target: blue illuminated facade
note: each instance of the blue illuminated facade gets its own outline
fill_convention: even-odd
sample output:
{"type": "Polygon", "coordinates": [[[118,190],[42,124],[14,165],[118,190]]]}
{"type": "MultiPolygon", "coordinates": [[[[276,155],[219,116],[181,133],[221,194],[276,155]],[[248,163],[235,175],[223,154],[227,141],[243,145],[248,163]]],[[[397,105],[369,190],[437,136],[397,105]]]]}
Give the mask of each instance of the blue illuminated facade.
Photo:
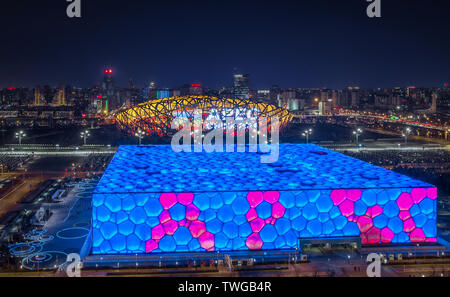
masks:
{"type": "Polygon", "coordinates": [[[436,242],[436,187],[315,145],[280,145],[279,162],[271,164],[261,164],[259,153],[174,153],[170,146],[121,146],[104,174],[93,195],[93,217],[92,254],[127,254],[142,253],[285,249],[296,248],[300,237],[314,237],[361,236],[362,242],[371,244],[425,242],[436,242]]]}

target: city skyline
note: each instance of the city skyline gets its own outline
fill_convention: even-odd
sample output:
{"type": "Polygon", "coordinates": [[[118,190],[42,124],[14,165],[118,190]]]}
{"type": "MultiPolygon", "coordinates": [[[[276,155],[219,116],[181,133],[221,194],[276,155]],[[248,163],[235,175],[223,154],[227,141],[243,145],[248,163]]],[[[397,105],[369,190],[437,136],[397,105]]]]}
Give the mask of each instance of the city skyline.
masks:
{"type": "Polygon", "coordinates": [[[46,0],[24,4],[20,1],[2,3],[0,23],[5,42],[0,51],[0,87],[68,84],[83,87],[90,87],[101,79],[103,67],[114,67],[117,85],[125,86],[131,77],[139,87],[155,80],[161,88],[170,88],[193,82],[201,82],[203,86],[217,89],[231,83],[230,75],[236,72],[252,74],[252,89],[262,89],[277,85],[284,88],[329,88],[336,89],[352,86],[367,88],[406,86],[438,87],[448,82],[450,75],[450,59],[446,56],[450,49],[450,41],[444,37],[450,22],[445,15],[449,4],[444,1],[435,1],[426,5],[421,1],[383,1],[381,19],[371,19],[366,16],[367,1],[354,0],[338,3],[334,1],[308,2],[281,1],[209,2],[204,1],[190,2],[135,2],[129,5],[107,1],[82,2],[82,19],[70,19],[65,14],[67,2],[53,3],[46,0]]]}
{"type": "MultiPolygon", "coordinates": [[[[449,84],[445,81],[438,85],[428,85],[426,86],[409,84],[407,85],[383,86],[373,86],[361,87],[358,85],[347,85],[337,86],[333,88],[328,86],[316,87],[312,87],[304,86],[306,87],[289,86],[285,87],[274,84],[257,88],[250,87],[250,91],[267,90],[277,87],[283,90],[345,90],[349,88],[358,88],[362,90],[391,90],[400,88],[401,89],[433,89],[446,88],[449,84]]],[[[8,89],[12,90],[17,89],[35,89],[39,87],[41,88],[47,86],[53,89],[64,87],[71,87],[79,89],[89,89],[100,86],[102,78],[100,76],[98,81],[86,86],[80,86],[69,83],[47,83],[27,85],[6,85],[4,86],[0,85],[0,90],[4,90],[8,89]]],[[[228,82],[224,83],[219,87],[215,88],[204,85],[200,82],[196,81],[191,81],[186,80],[186,82],[179,85],[171,86],[162,86],[157,84],[157,81],[150,81],[141,85],[135,85],[135,89],[144,89],[148,88],[150,84],[154,85],[156,89],[165,90],[176,90],[188,86],[197,85],[202,88],[214,90],[219,90],[222,88],[233,88],[233,81],[231,77],[228,82]]],[[[130,81],[121,83],[114,86],[119,89],[128,89],[130,81]]],[[[129,79],[134,83],[134,78],[129,79]]]]}
{"type": "MultiPolygon", "coordinates": [[[[251,73],[241,73],[235,72],[230,74],[227,81],[223,81],[218,87],[211,87],[198,80],[192,80],[186,79],[185,82],[177,85],[160,85],[158,80],[147,81],[139,85],[135,83],[135,80],[131,75],[128,81],[121,81],[117,84],[117,76],[115,68],[108,67],[104,67],[101,73],[105,73],[106,70],[111,71],[110,75],[114,76],[115,87],[124,89],[129,88],[131,82],[136,89],[145,89],[151,87],[152,88],[164,90],[179,89],[188,86],[196,87],[214,90],[219,90],[222,88],[233,88],[234,81],[233,78],[234,75],[245,75],[249,77],[250,81],[250,87],[249,91],[264,90],[268,90],[275,87],[285,90],[344,90],[350,88],[357,88],[369,90],[390,90],[399,88],[404,89],[412,88],[415,89],[431,89],[446,88],[450,85],[447,81],[443,81],[438,85],[421,85],[413,84],[384,86],[370,86],[362,87],[357,84],[342,85],[333,87],[327,86],[281,86],[277,84],[270,84],[259,88],[253,87],[254,83],[253,77],[251,73]]],[[[93,81],[91,84],[80,86],[69,82],[67,83],[48,83],[44,82],[40,84],[22,85],[0,85],[0,89],[18,89],[22,88],[27,89],[34,89],[46,86],[53,88],[68,87],[83,89],[88,89],[100,86],[105,76],[99,75],[97,81],[93,81]]]]}
{"type": "MultiPolygon", "coordinates": [[[[283,89],[316,90],[322,89],[339,90],[343,90],[352,87],[356,87],[369,90],[381,89],[410,88],[437,88],[448,87],[448,81],[444,80],[438,84],[423,85],[411,83],[412,84],[394,85],[365,86],[363,87],[357,84],[335,85],[332,87],[328,85],[318,86],[289,86],[276,84],[274,83],[258,87],[254,87],[255,83],[252,74],[248,74],[251,80],[250,90],[268,90],[275,86],[283,89]]],[[[112,67],[115,77],[123,78],[115,86],[119,88],[127,88],[132,81],[136,88],[143,89],[147,88],[150,84],[154,85],[156,89],[178,89],[190,84],[197,85],[203,88],[218,90],[222,88],[228,88],[233,86],[233,75],[240,72],[230,72],[227,80],[218,83],[216,87],[211,87],[198,80],[194,80],[187,78],[184,83],[181,83],[177,85],[161,85],[158,81],[158,79],[144,82],[138,85],[134,77],[130,75],[128,80],[123,79],[124,75],[118,75],[116,69],[112,67]]],[[[2,85],[0,81],[0,89],[25,88],[34,89],[38,87],[49,86],[53,88],[58,88],[62,86],[70,86],[75,88],[86,89],[101,85],[103,71],[95,71],[99,73],[97,80],[85,85],[76,85],[70,82],[65,82],[53,83],[45,82],[26,85],[7,84],[2,85]]],[[[142,79],[138,79],[138,81],[142,81],[142,79]]]]}

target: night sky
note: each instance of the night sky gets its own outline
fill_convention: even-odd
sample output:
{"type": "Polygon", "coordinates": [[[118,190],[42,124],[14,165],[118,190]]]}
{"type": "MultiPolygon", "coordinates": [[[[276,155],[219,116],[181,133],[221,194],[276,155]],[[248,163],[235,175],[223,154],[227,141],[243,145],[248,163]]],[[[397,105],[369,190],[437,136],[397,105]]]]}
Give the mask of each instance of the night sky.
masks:
{"type": "Polygon", "coordinates": [[[128,0],[118,1],[96,0],[82,0],[82,19],[71,19],[66,16],[66,8],[69,3],[64,0],[1,0],[0,7],[0,87],[68,84],[83,87],[93,86],[101,80],[105,66],[114,68],[117,85],[125,87],[131,77],[139,87],[155,81],[158,87],[177,87],[186,83],[199,82],[208,87],[217,88],[231,84],[233,72],[250,73],[252,88],[269,88],[274,84],[284,87],[312,88],[317,87],[342,88],[350,85],[364,87],[423,86],[440,86],[450,80],[450,3],[445,0],[382,0],[382,19],[369,19],[366,14],[367,1],[363,0],[263,0],[217,1],[128,0]]]}

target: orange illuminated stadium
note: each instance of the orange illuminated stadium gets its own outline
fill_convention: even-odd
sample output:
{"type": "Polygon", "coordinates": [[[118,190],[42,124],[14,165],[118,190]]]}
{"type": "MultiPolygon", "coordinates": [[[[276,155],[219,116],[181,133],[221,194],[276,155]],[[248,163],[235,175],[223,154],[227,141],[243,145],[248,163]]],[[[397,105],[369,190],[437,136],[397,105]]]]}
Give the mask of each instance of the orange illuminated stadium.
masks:
{"type": "Polygon", "coordinates": [[[292,120],[293,116],[287,109],[264,103],[257,102],[252,100],[220,98],[207,96],[182,96],[153,100],[124,109],[118,110],[115,114],[115,118],[120,128],[125,131],[132,134],[141,131],[148,135],[156,134],[162,136],[170,135],[174,132],[171,128],[172,121],[178,118],[182,117],[190,119],[194,119],[194,111],[201,110],[203,123],[207,122],[211,119],[216,119],[225,122],[228,117],[245,120],[248,119],[258,119],[263,117],[267,118],[268,122],[275,117],[279,119],[280,129],[284,127],[292,120]]]}

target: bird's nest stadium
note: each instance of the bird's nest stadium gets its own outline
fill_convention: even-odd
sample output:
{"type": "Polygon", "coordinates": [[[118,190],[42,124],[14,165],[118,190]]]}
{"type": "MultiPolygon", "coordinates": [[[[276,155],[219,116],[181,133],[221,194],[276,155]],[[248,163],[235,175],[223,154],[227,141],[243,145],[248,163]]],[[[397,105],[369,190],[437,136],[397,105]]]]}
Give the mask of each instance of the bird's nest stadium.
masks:
{"type": "Polygon", "coordinates": [[[133,134],[139,131],[149,135],[154,135],[167,136],[173,134],[172,123],[175,119],[182,117],[190,119],[194,118],[196,112],[200,110],[202,114],[202,120],[203,124],[212,119],[225,122],[228,117],[242,120],[266,118],[270,122],[272,118],[277,117],[281,128],[283,128],[292,120],[293,116],[287,109],[275,106],[270,104],[257,102],[251,100],[239,99],[220,98],[207,96],[184,96],[180,97],[173,97],[155,100],[150,101],[124,109],[118,110],[115,114],[116,121],[120,129],[129,133],[133,134]]]}

